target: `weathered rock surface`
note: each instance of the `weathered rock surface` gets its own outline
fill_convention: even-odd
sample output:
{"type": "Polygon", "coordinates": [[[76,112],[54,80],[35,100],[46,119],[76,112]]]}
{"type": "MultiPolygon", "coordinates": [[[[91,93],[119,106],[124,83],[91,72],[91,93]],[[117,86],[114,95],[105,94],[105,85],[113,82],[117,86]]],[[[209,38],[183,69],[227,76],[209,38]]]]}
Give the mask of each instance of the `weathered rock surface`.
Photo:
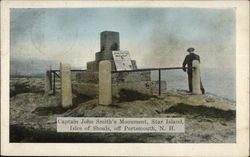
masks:
{"type": "Polygon", "coordinates": [[[27,93],[20,93],[10,98],[10,136],[11,142],[129,142],[184,143],[222,143],[227,142],[231,143],[236,142],[236,138],[235,111],[236,107],[234,103],[211,95],[191,95],[181,91],[170,91],[163,93],[161,97],[155,96],[133,94],[136,100],[132,100],[131,96],[121,95],[120,99],[114,99],[113,105],[107,106],[102,106],[98,105],[98,98],[90,97],[83,95],[73,96],[73,106],[68,109],[64,109],[59,106],[60,102],[59,95],[51,96],[47,96],[41,93],[31,92],[27,93]],[[186,132],[184,133],[134,133],[59,133],[56,132],[56,117],[181,117],[185,118],[186,132]]]}
{"type": "Polygon", "coordinates": [[[12,78],[10,81],[10,95],[11,97],[17,94],[22,93],[26,93],[30,92],[37,93],[42,93],[44,90],[44,78],[12,78]]]}

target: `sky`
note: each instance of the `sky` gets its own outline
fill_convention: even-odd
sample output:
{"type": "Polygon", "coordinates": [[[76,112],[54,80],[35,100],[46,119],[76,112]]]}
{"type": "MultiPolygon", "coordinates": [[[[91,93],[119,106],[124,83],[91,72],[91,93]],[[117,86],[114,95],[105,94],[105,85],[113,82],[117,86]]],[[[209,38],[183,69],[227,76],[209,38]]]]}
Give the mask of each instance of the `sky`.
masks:
{"type": "Polygon", "coordinates": [[[131,59],[136,60],[138,68],[165,67],[172,67],[181,66],[184,59],[187,54],[186,50],[190,47],[195,47],[195,52],[201,57],[201,66],[205,68],[214,68],[235,70],[235,11],[233,8],[223,9],[187,8],[53,8],[49,9],[29,8],[16,8],[11,10],[10,32],[11,54],[11,60],[23,60],[36,59],[70,63],[72,66],[86,69],[86,62],[94,60],[96,52],[100,51],[100,32],[105,31],[116,31],[120,33],[120,50],[129,50],[131,59]]]}

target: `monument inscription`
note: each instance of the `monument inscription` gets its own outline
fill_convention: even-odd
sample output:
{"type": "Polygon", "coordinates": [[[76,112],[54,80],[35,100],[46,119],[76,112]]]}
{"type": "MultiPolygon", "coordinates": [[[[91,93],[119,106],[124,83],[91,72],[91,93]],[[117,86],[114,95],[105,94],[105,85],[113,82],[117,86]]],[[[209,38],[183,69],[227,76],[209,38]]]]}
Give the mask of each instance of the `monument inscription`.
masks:
{"type": "Polygon", "coordinates": [[[118,51],[112,51],[113,57],[115,62],[116,68],[117,71],[126,70],[133,70],[132,62],[131,61],[129,51],[125,50],[122,50],[118,51]]]}

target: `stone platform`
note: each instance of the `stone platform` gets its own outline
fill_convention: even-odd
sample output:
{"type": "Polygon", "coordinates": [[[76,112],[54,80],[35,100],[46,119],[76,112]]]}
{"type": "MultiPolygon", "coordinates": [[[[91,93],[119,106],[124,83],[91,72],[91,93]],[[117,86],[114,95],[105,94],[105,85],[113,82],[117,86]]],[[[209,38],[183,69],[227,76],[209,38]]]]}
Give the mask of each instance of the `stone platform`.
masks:
{"type": "MultiPolygon", "coordinates": [[[[120,96],[119,95],[119,91],[122,89],[126,89],[136,91],[145,94],[158,94],[158,91],[159,85],[158,81],[151,81],[151,77],[150,79],[151,72],[124,72],[120,73],[113,73],[112,76],[112,95],[116,97],[120,96]]],[[[73,92],[75,92],[78,94],[86,95],[91,96],[98,96],[98,72],[93,72],[86,71],[82,72],[79,72],[74,75],[75,79],[72,84],[73,84],[73,92]]],[[[161,92],[165,92],[167,87],[166,81],[161,81],[161,92]]]]}
{"type": "MultiPolygon", "coordinates": [[[[151,81],[150,75],[152,74],[149,72],[122,72],[120,73],[112,73],[112,84],[128,82],[132,82],[147,81],[151,81]]],[[[75,74],[75,81],[79,83],[94,83],[98,84],[98,72],[82,71],[84,72],[79,72],[75,74]]]]}
{"type": "MultiPolygon", "coordinates": [[[[123,89],[132,90],[141,93],[151,95],[158,95],[158,81],[142,81],[138,82],[128,82],[122,83],[112,84],[112,96],[115,97],[119,97],[119,92],[123,89]]],[[[75,94],[80,95],[84,95],[92,97],[97,97],[98,95],[99,87],[98,89],[98,84],[94,83],[76,83],[76,82],[72,84],[73,92],[75,94]]],[[[161,84],[161,91],[162,93],[166,92],[166,81],[162,81],[161,84]]]]}

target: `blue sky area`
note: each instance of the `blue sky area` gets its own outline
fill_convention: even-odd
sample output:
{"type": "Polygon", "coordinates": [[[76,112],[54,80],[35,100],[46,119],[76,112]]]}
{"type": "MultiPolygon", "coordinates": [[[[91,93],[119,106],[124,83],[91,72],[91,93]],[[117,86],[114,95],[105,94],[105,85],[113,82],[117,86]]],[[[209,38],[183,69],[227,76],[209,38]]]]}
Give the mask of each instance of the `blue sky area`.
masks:
{"type": "Polygon", "coordinates": [[[137,60],[138,67],[163,67],[180,66],[186,54],[186,49],[193,46],[201,57],[202,67],[209,68],[225,68],[235,70],[235,12],[234,8],[224,9],[184,8],[67,8],[55,9],[51,9],[11,9],[11,21],[10,25],[11,41],[11,59],[16,59],[20,60],[29,59],[35,59],[50,60],[58,62],[62,61],[71,63],[74,66],[86,68],[86,62],[94,60],[95,52],[100,51],[100,32],[108,30],[120,32],[120,47],[121,49],[130,51],[131,58],[137,60]]]}

